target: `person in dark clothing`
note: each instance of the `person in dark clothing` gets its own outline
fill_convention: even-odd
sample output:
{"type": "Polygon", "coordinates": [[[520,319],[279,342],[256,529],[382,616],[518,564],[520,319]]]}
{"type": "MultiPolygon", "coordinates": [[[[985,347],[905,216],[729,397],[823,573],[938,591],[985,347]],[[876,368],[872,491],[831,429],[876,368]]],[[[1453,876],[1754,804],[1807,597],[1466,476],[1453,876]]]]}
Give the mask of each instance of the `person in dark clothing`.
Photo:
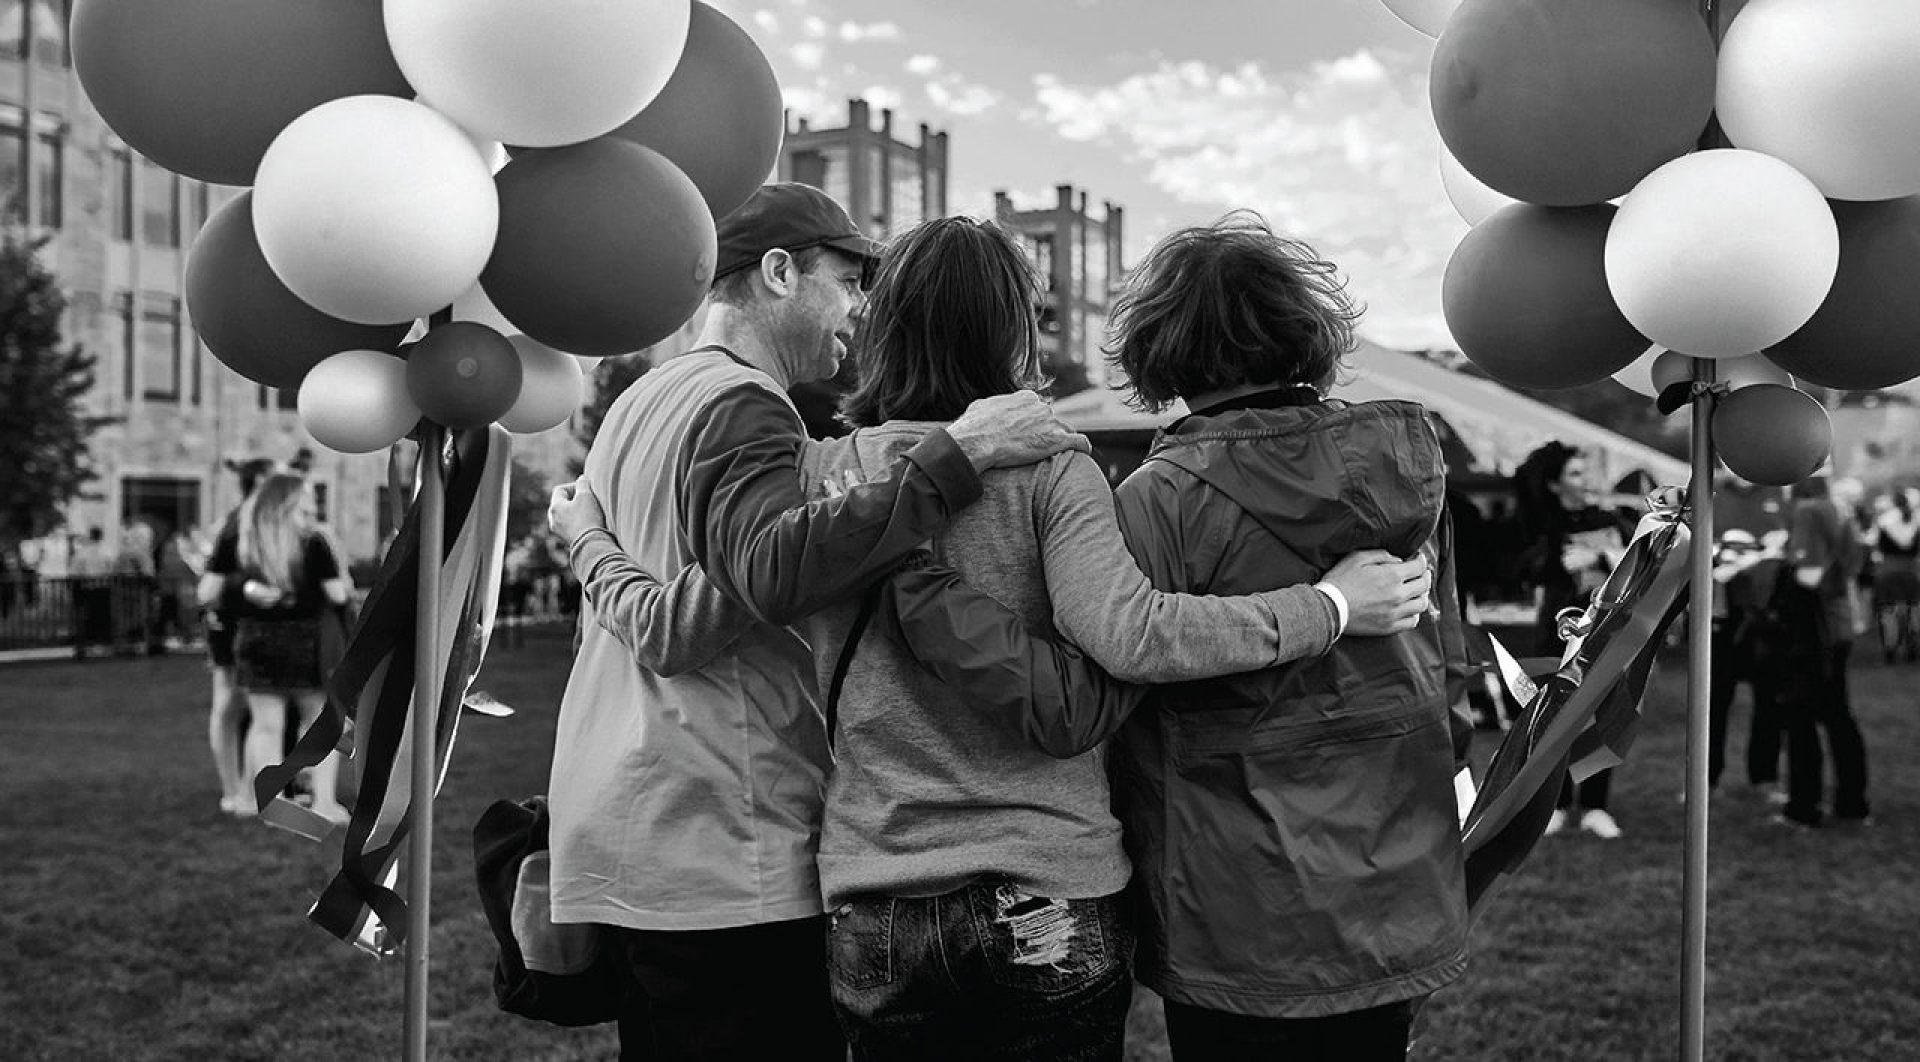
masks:
{"type": "Polygon", "coordinates": [[[1747,783],[1771,799],[1785,800],[1778,788],[1781,733],[1772,671],[1762,668],[1756,649],[1756,626],[1763,621],[1767,599],[1782,560],[1776,550],[1768,551],[1745,529],[1729,528],[1722,533],[1713,568],[1714,597],[1710,691],[1709,788],[1716,790],[1725,766],[1725,748],[1732,706],[1739,686],[1746,683],[1751,695],[1751,719],[1746,748],[1747,783]]]}
{"type": "MultiPolygon", "coordinates": [[[[1536,655],[1559,657],[1564,650],[1558,620],[1563,609],[1584,607],[1594,589],[1601,586],[1624,551],[1626,540],[1615,512],[1593,503],[1587,480],[1588,464],[1578,450],[1554,440],[1532,451],[1514,473],[1517,509],[1529,540],[1521,561],[1534,586],[1538,608],[1533,651],[1536,655]]],[[[1578,827],[1603,839],[1616,839],[1622,831],[1608,809],[1611,769],[1600,771],[1576,787],[1568,777],[1546,833],[1560,833],[1576,809],[1578,827]]]]}
{"type": "Polygon", "coordinates": [[[1832,816],[1840,822],[1863,823],[1869,820],[1867,752],[1850,706],[1846,671],[1853,640],[1853,606],[1848,591],[1864,553],[1829,494],[1828,480],[1818,475],[1794,485],[1792,522],[1786,548],[1786,569],[1775,582],[1775,602],[1784,624],[1783,644],[1768,652],[1780,678],[1779,701],[1787,740],[1788,800],[1778,820],[1796,826],[1819,826],[1825,818],[1822,731],[1833,760],[1835,783],[1832,816]]]}

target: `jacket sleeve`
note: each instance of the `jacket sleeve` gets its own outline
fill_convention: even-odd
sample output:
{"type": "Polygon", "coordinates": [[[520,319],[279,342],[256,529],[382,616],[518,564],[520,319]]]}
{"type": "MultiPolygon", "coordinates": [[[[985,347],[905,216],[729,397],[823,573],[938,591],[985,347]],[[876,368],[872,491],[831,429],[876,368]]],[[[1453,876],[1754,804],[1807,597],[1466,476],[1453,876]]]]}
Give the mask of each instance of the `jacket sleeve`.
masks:
{"type": "Polygon", "coordinates": [[[946,431],[934,431],[904,455],[887,478],[854,487],[839,496],[807,502],[801,482],[800,459],[806,440],[800,419],[778,396],[756,386],[743,386],[720,397],[693,423],[678,475],[681,528],[697,561],[719,588],[768,623],[787,624],[865,587],[897,563],[905,553],[943,528],[954,514],[980,497],[980,477],[946,431]]]}
{"type": "MultiPolygon", "coordinates": [[[[1056,473],[1036,501],[1046,579],[1060,632],[1115,676],[1133,682],[1167,682],[1199,679],[1265,668],[1327,650],[1333,639],[1333,607],[1320,593],[1305,585],[1240,597],[1210,597],[1160,591],[1149,581],[1121,536],[1113,495],[1096,465],[1082,454],[1057,460],[1056,473]]],[[[1161,542],[1154,549],[1173,548],[1161,542]]]]}
{"type": "Polygon", "coordinates": [[[925,554],[917,554],[891,579],[875,619],[927,670],[973,706],[996,715],[1018,728],[1028,741],[1057,758],[1072,758],[1093,748],[1119,728],[1131,711],[1148,696],[1148,688],[1118,681],[1074,646],[1034,635],[1021,618],[994,598],[966,584],[953,569],[925,565],[925,554]]]}
{"type": "Polygon", "coordinates": [[[1433,590],[1438,634],[1444,663],[1444,685],[1457,771],[1469,768],[1475,725],[1467,707],[1467,685],[1479,669],[1468,651],[1465,635],[1465,623],[1457,585],[1452,523],[1450,511],[1443,509],[1438,525],[1431,540],[1435,545],[1433,590]]]}
{"type": "Polygon", "coordinates": [[[570,551],[570,565],[591,605],[596,623],[629,649],[635,664],[669,678],[705,666],[757,622],[749,611],[719,591],[697,565],[690,565],[664,586],[646,572],[620,545],[610,532],[594,531],[581,536],[570,551]]]}

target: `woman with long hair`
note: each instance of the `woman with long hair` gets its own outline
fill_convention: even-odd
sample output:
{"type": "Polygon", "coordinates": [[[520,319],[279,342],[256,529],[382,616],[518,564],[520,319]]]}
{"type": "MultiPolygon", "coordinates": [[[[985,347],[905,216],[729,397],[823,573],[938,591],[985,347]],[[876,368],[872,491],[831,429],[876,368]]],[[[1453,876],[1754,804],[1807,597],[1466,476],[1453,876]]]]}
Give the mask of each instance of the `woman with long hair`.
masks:
{"type": "MultiPolygon", "coordinates": [[[[202,602],[217,601],[229,575],[241,580],[240,594],[245,604],[234,612],[237,628],[233,649],[237,684],[245,689],[250,715],[244,746],[245,779],[284,757],[285,705],[294,705],[302,731],[316,719],[325,705],[322,623],[335,622],[333,613],[347,603],[348,587],[333,547],[317,527],[315,495],[304,476],[276,472],[265,477],[241,506],[236,517],[236,535],[217,544],[199,588],[202,602]]],[[[348,817],[337,796],[339,753],[331,752],[310,773],[314,812],[341,823],[348,817]]],[[[250,791],[236,810],[242,814],[257,810],[250,791]]]]}
{"type": "MultiPolygon", "coordinates": [[[[1589,469],[1585,454],[1556,440],[1532,450],[1516,469],[1513,478],[1518,512],[1529,542],[1520,562],[1534,584],[1538,611],[1532,653],[1557,658],[1564,648],[1557,619],[1561,610],[1584,605],[1623,554],[1627,537],[1616,515],[1599,504],[1587,478],[1589,469]]],[[[1612,773],[1610,768],[1597,773],[1576,786],[1567,778],[1546,832],[1558,834],[1571,819],[1580,829],[1602,839],[1616,839],[1623,833],[1608,808],[1612,773]]]]}

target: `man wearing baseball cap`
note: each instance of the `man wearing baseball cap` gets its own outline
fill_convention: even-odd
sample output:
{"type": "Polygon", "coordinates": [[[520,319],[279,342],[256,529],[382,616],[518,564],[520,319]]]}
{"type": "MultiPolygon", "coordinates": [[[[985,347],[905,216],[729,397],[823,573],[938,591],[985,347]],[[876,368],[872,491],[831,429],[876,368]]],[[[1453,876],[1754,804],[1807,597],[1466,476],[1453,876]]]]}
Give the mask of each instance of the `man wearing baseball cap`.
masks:
{"type": "Polygon", "coordinates": [[[983,399],[907,453],[887,477],[809,505],[800,480],[803,423],[785,392],[795,384],[833,376],[851,341],[879,249],[829,196],[804,184],[767,184],[719,225],[716,274],[699,343],[645,375],[611,406],[587,458],[582,491],[559,487],[550,514],[589,593],[579,649],[562,702],[551,777],[552,916],[557,923],[598,923],[627,958],[636,986],[620,1026],[624,1058],[841,1060],[846,1050],[831,1009],[825,962],[825,923],[814,859],[830,753],[809,649],[788,623],[865,587],[980,496],[983,470],[1032,462],[1067,448],[1087,448],[1032,391],[983,399]],[[640,594],[646,576],[672,581],[667,593],[640,594]]]}

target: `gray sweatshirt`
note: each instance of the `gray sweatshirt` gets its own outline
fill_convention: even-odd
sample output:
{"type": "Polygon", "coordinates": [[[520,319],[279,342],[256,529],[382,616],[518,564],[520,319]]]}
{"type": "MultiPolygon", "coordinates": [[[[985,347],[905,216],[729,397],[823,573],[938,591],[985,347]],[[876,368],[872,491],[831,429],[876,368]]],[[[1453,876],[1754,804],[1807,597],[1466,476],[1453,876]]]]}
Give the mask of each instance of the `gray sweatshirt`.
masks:
{"type": "MultiPolygon", "coordinates": [[[[1130,876],[1118,822],[1111,813],[1103,749],[1062,761],[1035,747],[997,716],[975,711],[878,631],[870,629],[852,659],[839,703],[836,762],[829,784],[819,852],[821,886],[829,909],[858,894],[937,895],[983,877],[1002,876],[1030,895],[1086,899],[1118,892],[1130,876]]],[[[1138,569],[1118,531],[1111,491],[1092,459],[1070,453],[1031,466],[988,472],[981,500],[964,510],[931,545],[938,563],[954,567],[971,586],[1016,611],[1038,633],[1069,639],[1118,678],[1146,683],[1182,680],[1253,670],[1324,650],[1334,637],[1332,606],[1306,585],[1233,599],[1156,592],[1138,569]]],[[[895,422],[809,447],[801,469],[810,500],[880,476],[935,424],[895,422]]],[[[799,626],[813,651],[823,697],[858,604],[849,600],[815,613],[799,626]]]]}

